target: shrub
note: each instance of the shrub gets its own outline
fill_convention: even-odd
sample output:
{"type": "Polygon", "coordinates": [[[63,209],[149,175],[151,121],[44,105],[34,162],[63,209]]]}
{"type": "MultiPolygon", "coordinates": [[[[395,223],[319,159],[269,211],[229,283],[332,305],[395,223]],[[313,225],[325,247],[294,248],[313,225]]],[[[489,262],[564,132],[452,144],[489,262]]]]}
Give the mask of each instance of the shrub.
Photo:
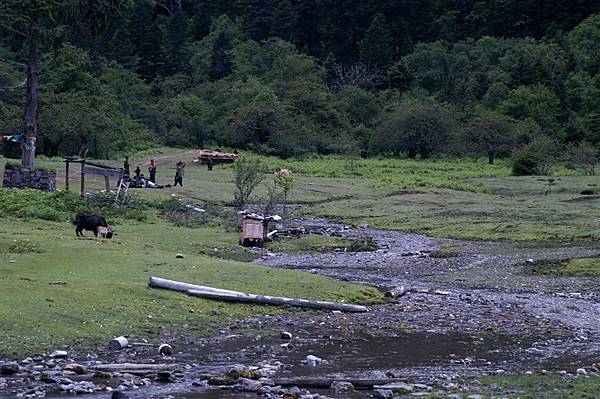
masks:
{"type": "Polygon", "coordinates": [[[248,201],[253,191],[265,178],[266,166],[259,157],[242,155],[238,158],[233,165],[234,181],[236,189],[234,195],[234,203],[240,207],[244,206],[248,201]]]}
{"type": "Polygon", "coordinates": [[[367,236],[362,236],[364,237],[359,237],[353,240],[348,249],[351,252],[364,252],[375,251],[379,248],[377,242],[372,239],[371,237],[367,236]]]}
{"type": "Polygon", "coordinates": [[[553,166],[557,163],[561,147],[555,139],[545,136],[541,136],[536,138],[529,143],[523,145],[513,153],[513,175],[517,176],[532,175],[550,175],[553,166]]]}

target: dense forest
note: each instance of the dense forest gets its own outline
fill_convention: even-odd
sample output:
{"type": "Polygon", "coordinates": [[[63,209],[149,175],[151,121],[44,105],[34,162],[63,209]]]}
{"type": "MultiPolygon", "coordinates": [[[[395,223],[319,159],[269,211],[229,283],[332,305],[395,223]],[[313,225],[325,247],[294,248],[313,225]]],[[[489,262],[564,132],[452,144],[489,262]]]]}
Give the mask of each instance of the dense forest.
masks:
{"type": "MultiPolygon", "coordinates": [[[[78,153],[81,146],[87,146],[94,157],[113,157],[158,144],[190,147],[227,146],[287,157],[313,153],[339,153],[355,155],[389,154],[425,158],[442,154],[485,155],[492,163],[496,156],[510,155],[516,148],[553,151],[558,146],[596,151],[600,146],[600,3],[596,0],[310,0],[97,0],[86,3],[112,4],[104,14],[83,6],[79,14],[35,16],[44,33],[39,40],[40,62],[45,62],[39,76],[40,91],[38,152],[50,156],[78,153]]],[[[17,66],[27,60],[27,45],[15,27],[14,6],[26,14],[28,6],[17,0],[2,0],[0,16],[0,134],[16,134],[23,131],[24,71],[17,66]]],[[[81,6],[77,0],[59,0],[66,5],[81,6]]],[[[15,146],[5,145],[5,155],[15,153],[15,146]]]]}

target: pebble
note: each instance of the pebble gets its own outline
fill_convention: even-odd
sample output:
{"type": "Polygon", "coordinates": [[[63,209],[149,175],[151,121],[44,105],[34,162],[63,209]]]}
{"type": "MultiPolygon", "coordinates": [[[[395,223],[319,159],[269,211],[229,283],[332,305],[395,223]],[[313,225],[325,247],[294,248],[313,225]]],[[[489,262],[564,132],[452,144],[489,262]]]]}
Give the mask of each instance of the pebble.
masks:
{"type": "Polygon", "coordinates": [[[330,387],[330,391],[334,392],[336,394],[346,393],[350,393],[354,391],[354,387],[352,383],[348,382],[340,381],[333,381],[330,387]]]}
{"type": "Polygon", "coordinates": [[[19,370],[19,365],[15,362],[9,362],[7,363],[3,363],[0,367],[0,375],[11,375],[17,373],[19,370]]]}
{"type": "Polygon", "coordinates": [[[587,371],[583,368],[580,368],[576,370],[576,373],[579,375],[587,375],[587,371]]]}
{"type": "Polygon", "coordinates": [[[63,350],[56,350],[49,355],[50,358],[64,358],[68,356],[68,352],[63,350]]]}
{"type": "Polygon", "coordinates": [[[280,336],[281,339],[285,339],[288,340],[293,338],[293,336],[290,332],[284,331],[283,331],[280,336]]]}
{"type": "Polygon", "coordinates": [[[383,385],[377,385],[373,387],[376,389],[390,390],[394,392],[406,393],[410,393],[414,391],[414,385],[409,384],[401,382],[396,382],[394,383],[390,383],[383,385]]]}
{"type": "Polygon", "coordinates": [[[379,389],[374,391],[374,397],[380,399],[393,399],[394,396],[393,391],[389,390],[381,389],[379,389]]]}
{"type": "Polygon", "coordinates": [[[312,367],[314,367],[322,363],[323,361],[323,359],[313,355],[309,355],[301,362],[308,365],[312,367]]]}

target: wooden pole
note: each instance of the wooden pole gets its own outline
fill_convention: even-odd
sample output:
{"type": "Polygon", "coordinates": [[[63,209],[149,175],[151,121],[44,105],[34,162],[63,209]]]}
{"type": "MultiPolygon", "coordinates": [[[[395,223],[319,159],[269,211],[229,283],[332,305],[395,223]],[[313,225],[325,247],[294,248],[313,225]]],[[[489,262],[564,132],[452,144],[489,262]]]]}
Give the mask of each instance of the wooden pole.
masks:
{"type": "Polygon", "coordinates": [[[277,297],[249,294],[241,292],[183,283],[171,280],[163,279],[155,277],[150,277],[149,284],[152,287],[165,288],[187,293],[189,295],[195,296],[203,298],[237,302],[254,303],[287,306],[292,306],[316,309],[331,310],[337,310],[347,312],[364,312],[369,311],[365,306],[332,302],[310,300],[281,297],[277,297]]]}
{"type": "Polygon", "coordinates": [[[68,191],[69,191],[69,168],[70,162],[67,158],[67,160],[65,160],[66,164],[66,168],[65,185],[65,190],[68,191]]]}
{"type": "Polygon", "coordinates": [[[85,164],[85,159],[83,159],[81,163],[81,181],[80,196],[82,197],[84,196],[85,178],[85,174],[84,170],[85,164]]]}
{"type": "Polygon", "coordinates": [[[108,176],[104,176],[105,184],[105,191],[108,193],[110,191],[110,187],[109,178],[108,176]]]}

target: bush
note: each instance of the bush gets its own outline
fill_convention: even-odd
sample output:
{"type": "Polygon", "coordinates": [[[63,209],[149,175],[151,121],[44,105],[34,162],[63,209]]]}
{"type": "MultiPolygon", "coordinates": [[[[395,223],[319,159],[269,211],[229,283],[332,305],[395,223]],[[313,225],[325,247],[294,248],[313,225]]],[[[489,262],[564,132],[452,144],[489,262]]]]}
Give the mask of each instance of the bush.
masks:
{"type": "Polygon", "coordinates": [[[147,219],[148,204],[134,197],[129,197],[126,206],[118,207],[113,206],[114,195],[106,194],[83,198],[73,192],[54,192],[50,193],[31,189],[6,189],[0,191],[0,216],[5,217],[9,216],[26,219],[39,219],[51,221],[71,221],[77,213],[100,213],[112,222],[116,222],[120,219],[136,220],[141,221],[147,219]]]}
{"type": "Polygon", "coordinates": [[[234,181],[236,188],[234,195],[234,203],[240,207],[244,206],[248,201],[253,191],[265,178],[266,166],[259,157],[243,155],[236,160],[233,166],[234,181]]]}
{"type": "Polygon", "coordinates": [[[548,175],[552,172],[552,167],[557,163],[561,147],[555,139],[545,136],[541,136],[536,138],[529,143],[523,145],[514,152],[512,160],[513,164],[512,172],[515,176],[538,175],[548,175]]]}
{"type": "Polygon", "coordinates": [[[364,252],[375,251],[379,249],[377,242],[372,239],[373,238],[366,236],[362,236],[364,237],[359,237],[353,240],[348,250],[351,252],[364,252]]]}

